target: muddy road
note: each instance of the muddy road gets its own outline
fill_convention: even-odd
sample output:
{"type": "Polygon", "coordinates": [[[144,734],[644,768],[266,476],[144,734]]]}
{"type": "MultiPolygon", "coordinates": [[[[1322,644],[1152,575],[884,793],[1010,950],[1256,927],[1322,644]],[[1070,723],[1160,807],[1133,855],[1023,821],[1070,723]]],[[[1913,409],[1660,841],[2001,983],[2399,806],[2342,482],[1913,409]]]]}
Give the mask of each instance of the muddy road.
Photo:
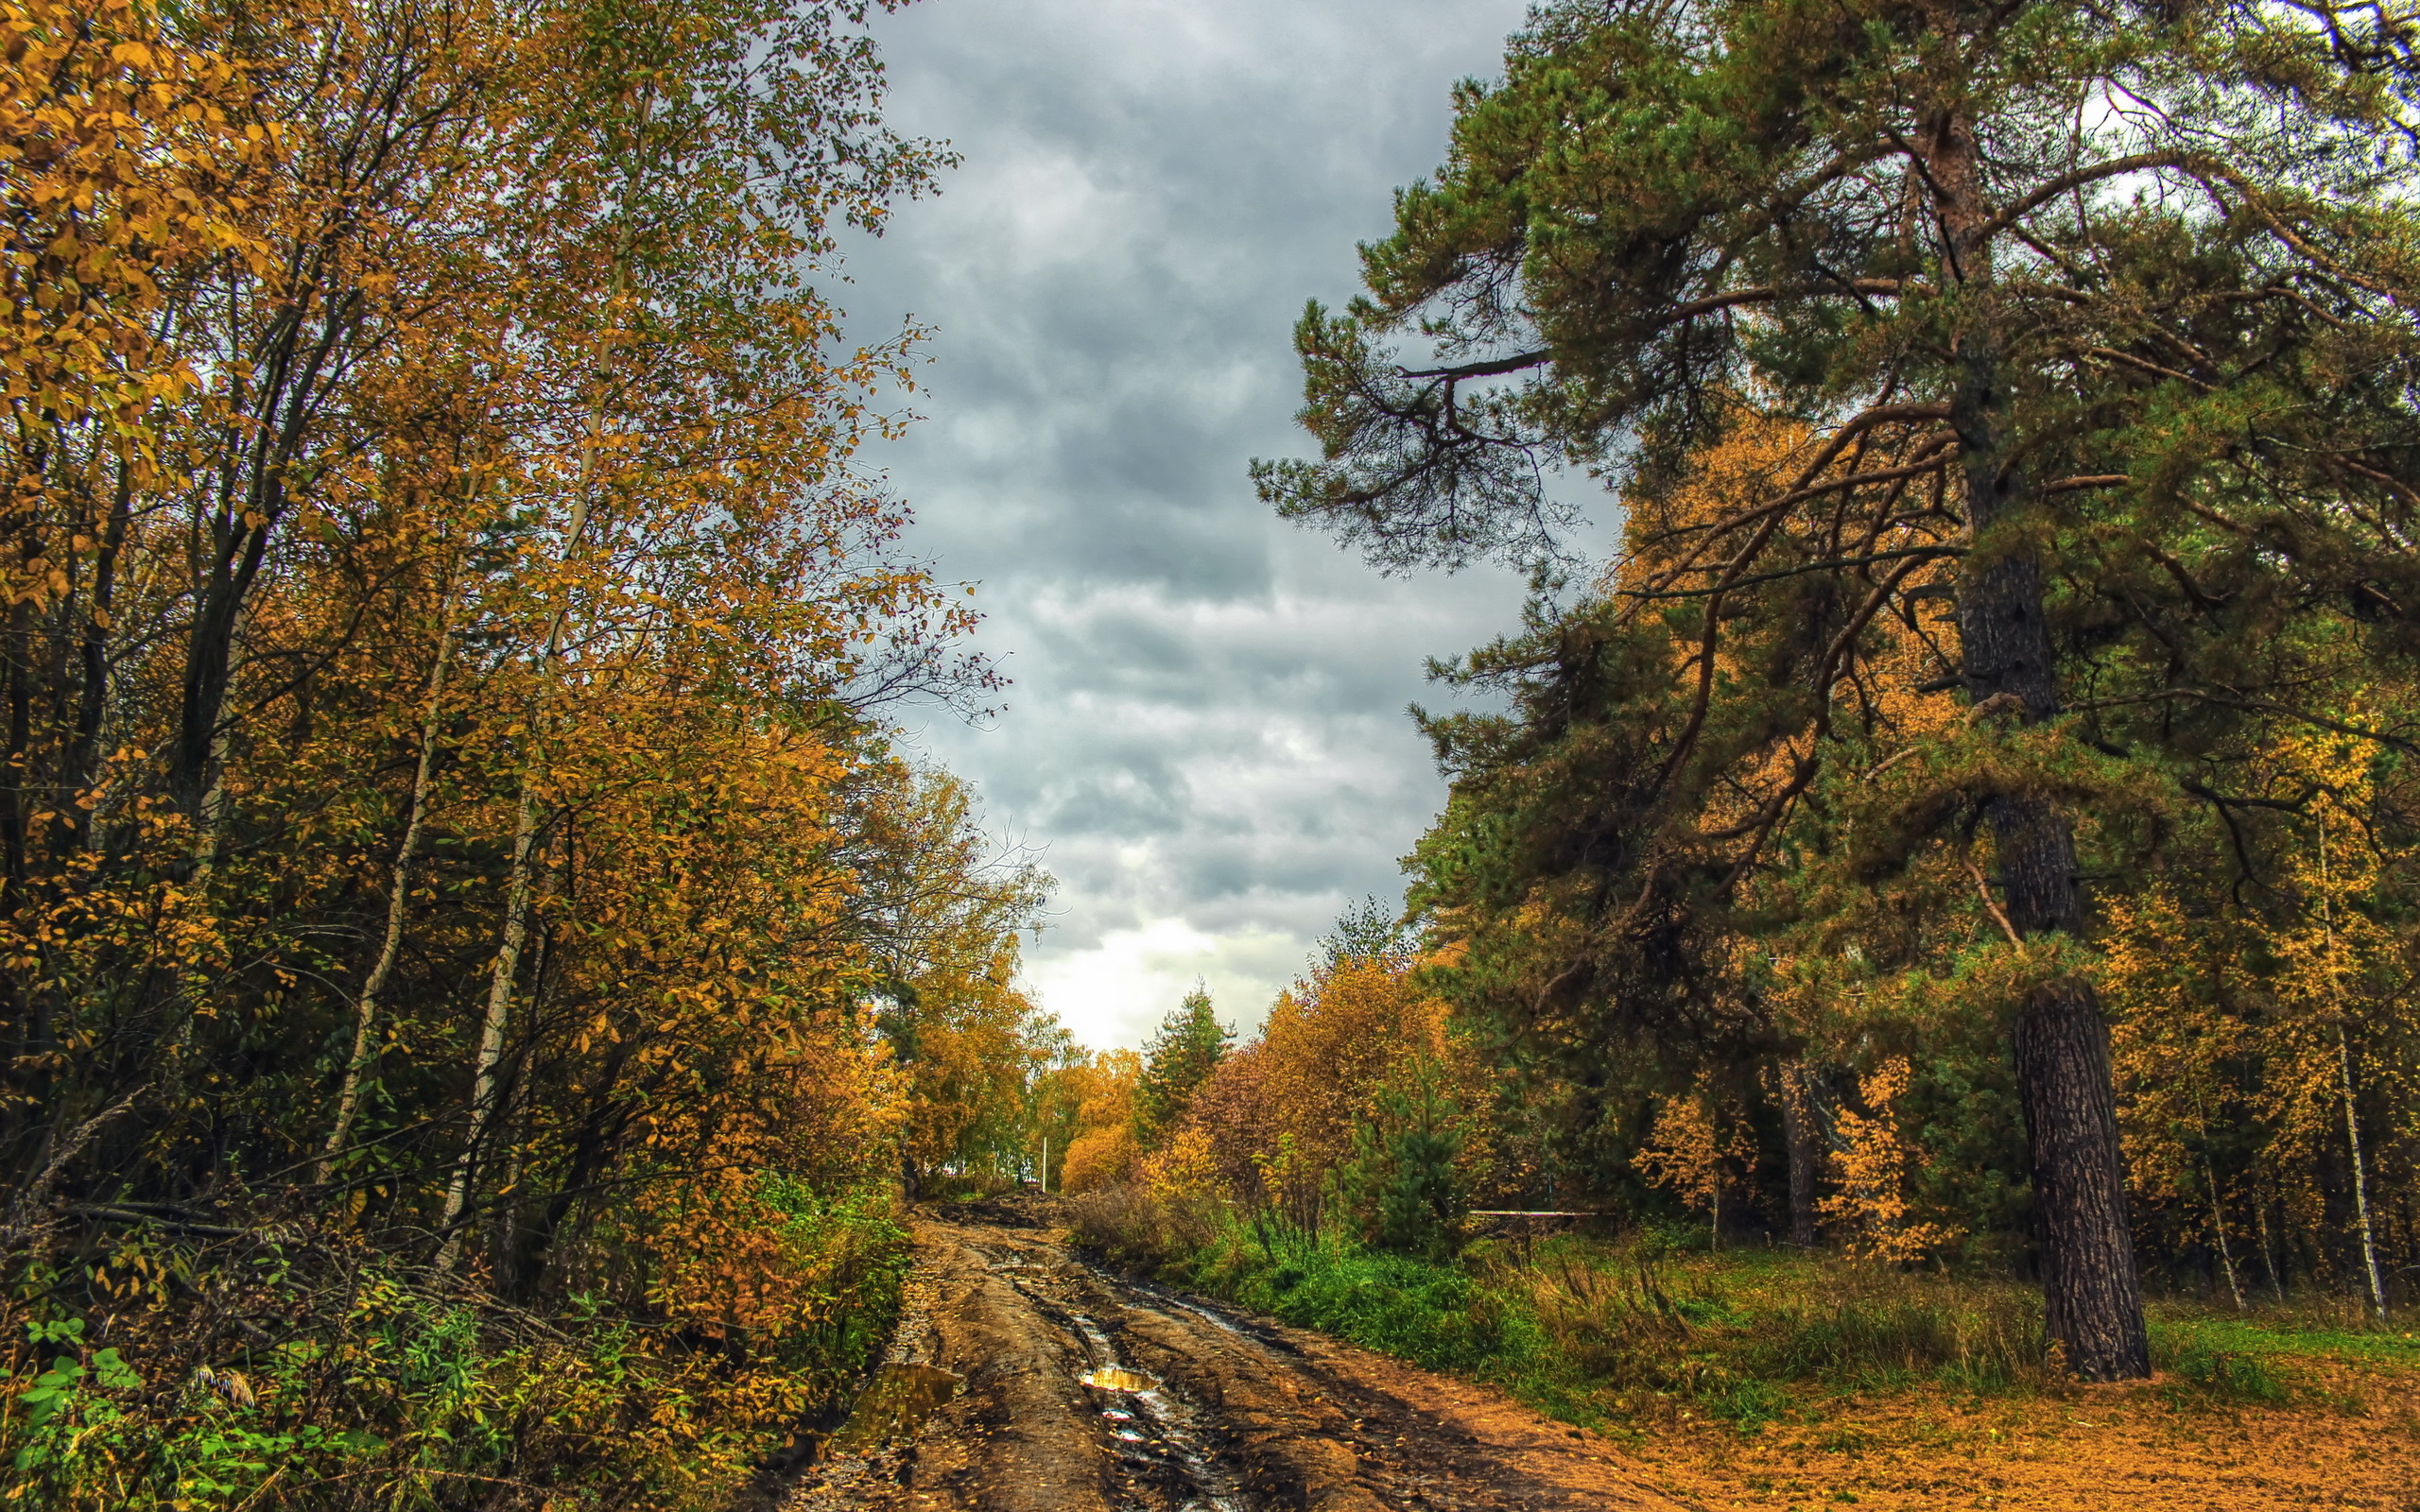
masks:
{"type": "Polygon", "coordinates": [[[1495,1392],[1447,1380],[1322,1337],[1236,1314],[1089,1266],[1013,1206],[916,1222],[917,1271],[891,1361],[851,1419],[782,1499],[785,1512],[916,1508],[998,1512],[1258,1512],[1278,1507],[1368,1512],[1382,1508],[1676,1510],[1683,1505],[1653,1492],[1602,1443],[1519,1407],[1495,1392]]]}

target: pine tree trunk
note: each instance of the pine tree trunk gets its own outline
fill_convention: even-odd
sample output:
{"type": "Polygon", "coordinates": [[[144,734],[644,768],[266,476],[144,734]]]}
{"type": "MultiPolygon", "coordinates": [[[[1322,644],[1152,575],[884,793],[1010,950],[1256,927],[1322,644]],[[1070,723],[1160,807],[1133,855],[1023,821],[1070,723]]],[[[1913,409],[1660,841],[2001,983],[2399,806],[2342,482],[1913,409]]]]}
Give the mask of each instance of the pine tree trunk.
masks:
{"type": "Polygon", "coordinates": [[[2138,1379],[2150,1375],[2148,1339],[2129,1226],[2104,1025],[2092,989],[2069,977],[2039,988],[2018,1017],[2013,1036],[2019,1091],[2028,1125],[2035,1202],[2042,1233],[2047,1330],[2063,1347],[2069,1366],[2087,1381],[2138,1379]]]}
{"type": "Polygon", "coordinates": [[[1788,1165],[1790,1242],[1800,1248],[1811,1248],[1817,1242],[1816,1214],[1820,1164],[1811,1077],[1804,1060],[1794,1059],[1783,1063],[1779,1075],[1780,1101],[1788,1165]]]}
{"type": "MultiPolygon", "coordinates": [[[[2020,452],[2009,431],[2010,383],[1995,321],[1990,221],[1971,124],[1950,110],[1929,123],[1926,146],[1946,246],[1944,273],[1962,284],[1965,310],[1954,339],[1951,421],[1962,447],[1971,546],[1956,593],[1964,681],[1975,711],[2006,710],[2031,725],[2056,717],[2060,708],[2038,550],[2021,527],[2031,508],[2020,452]]],[[[2076,1373],[2088,1380],[2138,1379],[2150,1374],[2147,1332],[2129,1225],[2105,1024],[2094,988],[2079,977],[2041,983],[2018,1007],[2011,1038],[2041,1230],[2048,1329],[2076,1373]]],[[[2080,933],[2083,915],[2071,824],[2054,805],[2039,797],[2009,792],[1988,800],[2010,926],[2020,936],[2080,933]]]]}

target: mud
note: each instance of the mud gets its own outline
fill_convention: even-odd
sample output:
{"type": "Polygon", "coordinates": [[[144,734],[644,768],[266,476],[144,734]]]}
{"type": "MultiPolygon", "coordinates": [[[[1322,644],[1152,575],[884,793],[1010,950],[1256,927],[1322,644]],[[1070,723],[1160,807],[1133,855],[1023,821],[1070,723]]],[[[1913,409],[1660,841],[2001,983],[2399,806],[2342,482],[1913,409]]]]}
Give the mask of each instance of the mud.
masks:
{"type": "Polygon", "coordinates": [[[1433,1508],[1670,1512],[1684,1506],[1646,1487],[1637,1469],[1604,1446],[1482,1388],[1440,1378],[1353,1348],[1125,1279],[1085,1263],[1024,1212],[958,1211],[916,1223],[917,1267],[899,1337],[861,1412],[830,1441],[780,1503],[789,1512],[905,1508],[1005,1512],[1255,1512],[1282,1507],[1343,1512],[1433,1508]]]}

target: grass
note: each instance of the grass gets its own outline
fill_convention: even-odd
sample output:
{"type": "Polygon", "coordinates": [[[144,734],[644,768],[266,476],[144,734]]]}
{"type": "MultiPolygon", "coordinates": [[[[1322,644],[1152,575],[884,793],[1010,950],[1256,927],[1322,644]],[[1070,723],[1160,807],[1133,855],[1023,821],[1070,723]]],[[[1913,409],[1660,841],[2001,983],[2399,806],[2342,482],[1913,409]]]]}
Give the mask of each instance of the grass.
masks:
{"type": "MultiPolygon", "coordinates": [[[[2064,1395],[2070,1386],[2050,1365],[2037,1289],[2016,1280],[1907,1272],[1785,1250],[1691,1251],[1661,1233],[1478,1242],[1453,1266],[1373,1251],[1341,1237],[1240,1221],[1137,1232],[1146,1218],[1130,1201],[1079,1226],[1115,1228],[1091,1237],[1131,1263],[1156,1253],[1164,1275],[1248,1307],[1426,1366],[1490,1381],[1547,1414],[1577,1425],[1636,1429],[1713,1418],[1751,1436],[1776,1420],[1819,1421],[1827,1400],[1874,1394],[1948,1393],[1965,1400],[2064,1395]]],[[[2325,1298],[2238,1315],[2186,1299],[2155,1302],[2152,1346],[2164,1397],[2173,1408],[2347,1403],[2324,1384],[2322,1366],[2345,1365],[2420,1369],[2420,1342],[2325,1298]]]]}
{"type": "Polygon", "coordinates": [[[2315,1295],[2255,1303],[2247,1313],[2185,1297],[2152,1301],[2154,1382],[2083,1388],[2051,1367],[2035,1288],[2012,1280],[1883,1270],[1826,1255],[1744,1248],[1714,1255],[1659,1232],[1475,1244],[1450,1267],[1371,1251],[1340,1239],[1237,1221],[1221,1209],[1167,1209],[1126,1188],[1070,1199],[1077,1233],[1117,1261],[1431,1368],[1493,1383],[1538,1411],[1614,1439],[1646,1485],[1709,1512],[1822,1512],[1849,1503],[1870,1512],[1938,1512],[1945,1506],[2053,1512],[2119,1504],[2144,1512],[2282,1512],[2320,1504],[2420,1511],[2420,1347],[2411,1319],[2380,1325],[2344,1299],[2315,1295]]]}
{"type": "Polygon", "coordinates": [[[1934,1382],[1972,1393],[2039,1389],[2047,1368],[2038,1301],[2022,1287],[1888,1273],[1842,1263],[1754,1250],[1725,1257],[1678,1255],[1651,1235],[1612,1242],[1572,1238],[1476,1246],[1460,1265],[1446,1266],[1370,1251],[1340,1238],[1235,1225],[1200,1250],[1182,1279],[1245,1305],[1432,1367],[1478,1376],[1564,1420],[1594,1425],[1677,1415],[1720,1418],[1749,1434],[1794,1408],[1798,1386],[1860,1391],[1934,1382]]]}
{"type": "Polygon", "coordinates": [[[1173,1211],[1129,1190],[1070,1201],[1078,1234],[1119,1261],[1419,1365],[1497,1385],[1526,1404],[1618,1443],[1644,1485],[1710,1512],[1933,1512],[1970,1505],[1998,1512],[2074,1512],[2117,1504],[2145,1512],[2290,1512],[2315,1503],[2420,1512],[2420,1347],[2403,1317],[2383,1326],[2335,1296],[2264,1302],[2245,1313],[2182,1296],[2152,1300],[2152,1382],[2080,1387],[2051,1366],[2037,1288],[1987,1275],[1920,1275],[1797,1251],[1706,1251],[1669,1233],[1474,1243],[1458,1265],[1434,1265],[1195,1206],[1173,1211]]]}

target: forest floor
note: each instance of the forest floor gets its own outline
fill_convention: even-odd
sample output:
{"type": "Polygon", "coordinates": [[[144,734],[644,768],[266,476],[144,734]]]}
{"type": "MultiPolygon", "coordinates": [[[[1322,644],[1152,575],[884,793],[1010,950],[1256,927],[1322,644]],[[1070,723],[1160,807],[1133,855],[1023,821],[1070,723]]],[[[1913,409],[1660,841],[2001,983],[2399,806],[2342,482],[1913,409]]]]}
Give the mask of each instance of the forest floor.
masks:
{"type": "Polygon", "coordinates": [[[2420,1512],[2420,1383],[2407,1377],[2398,1383],[2343,1381],[2366,1398],[2294,1407],[2185,1405],[2159,1383],[2076,1389],[2063,1398],[1952,1396],[1909,1389],[1833,1400],[1800,1423],[1771,1424],[1751,1437],[1720,1421],[1685,1424],[1619,1440],[1648,1469],[1649,1484],[1704,1512],[1856,1505],[1891,1512],[1959,1508],[2014,1511],[2267,1512],[2317,1507],[2420,1512]]]}
{"type": "Polygon", "coordinates": [[[2400,1360],[2317,1354],[2293,1362],[2299,1387],[2291,1403],[2227,1403],[2170,1382],[1992,1396],[1920,1386],[1806,1396],[1755,1431],[1685,1413],[1585,1432],[1538,1414],[1498,1391],[1094,1266],[1068,1246],[1051,1204],[1026,1199],[958,1206],[920,1216],[907,1313],[886,1366],[851,1418],[786,1493],[784,1512],[929,1508],[989,1512],[1258,1512],[1259,1508],[1685,1509],[1952,1508],[2261,1512],[2317,1506],[2420,1512],[2420,1378],[2400,1360]]]}

